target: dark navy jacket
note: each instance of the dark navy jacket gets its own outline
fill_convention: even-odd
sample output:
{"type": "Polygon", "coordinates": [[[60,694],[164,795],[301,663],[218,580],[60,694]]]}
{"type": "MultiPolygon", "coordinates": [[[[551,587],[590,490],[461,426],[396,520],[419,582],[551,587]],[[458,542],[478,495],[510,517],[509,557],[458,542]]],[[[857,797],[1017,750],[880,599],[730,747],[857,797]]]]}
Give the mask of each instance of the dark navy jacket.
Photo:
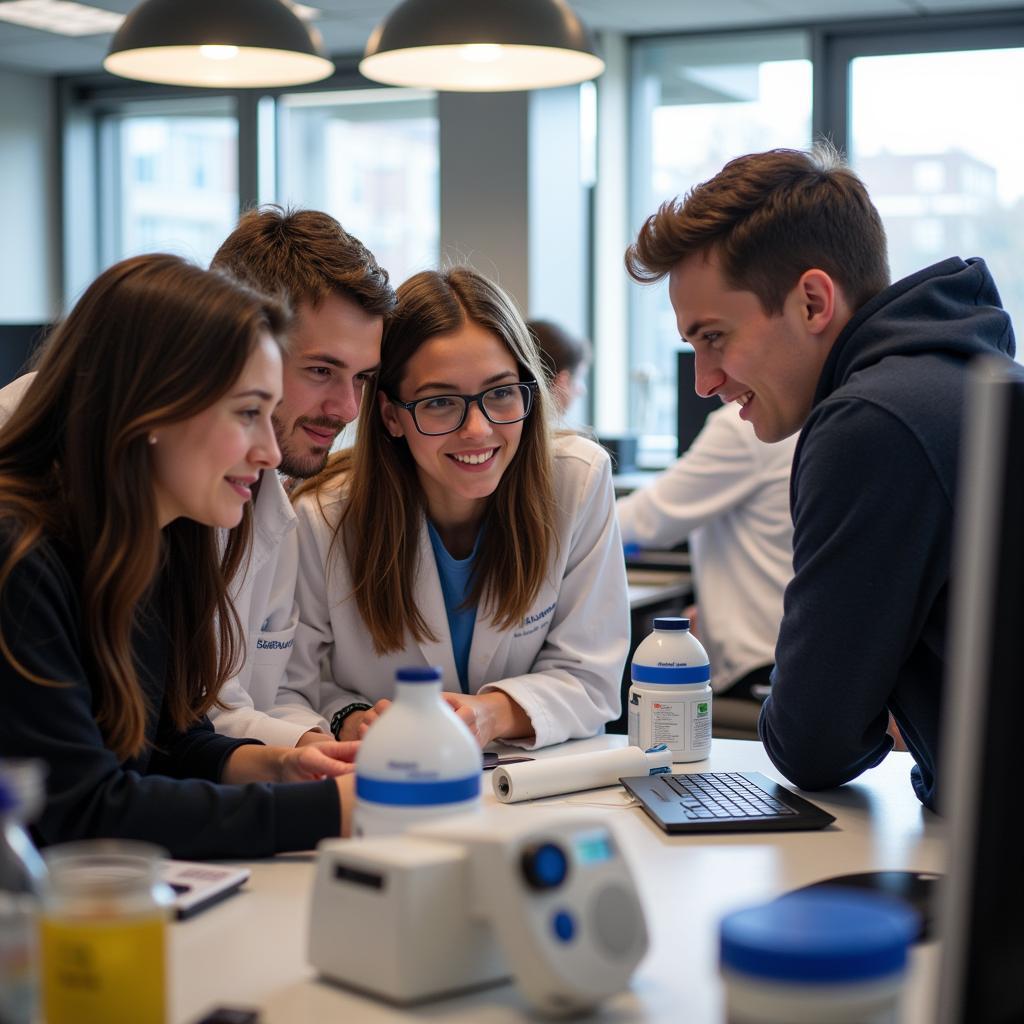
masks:
{"type": "MultiPolygon", "coordinates": [[[[9,649],[25,668],[60,685],[44,685],[25,679],[0,650],[0,757],[41,758],[47,763],[47,803],[32,832],[40,845],[94,837],[130,838],[157,843],[178,858],[259,857],[290,850],[311,848],[322,838],[340,835],[340,811],[337,786],[333,781],[286,784],[219,785],[226,758],[244,741],[217,735],[205,718],[183,732],[174,727],[163,704],[169,640],[155,607],[140,610],[134,643],[136,669],[148,702],[147,745],[140,755],[123,763],[107,748],[95,719],[95,673],[84,638],[78,570],[73,556],[62,547],[44,541],[16,565],[6,582],[0,600],[0,626],[9,649]]],[[[10,543],[0,543],[0,565],[6,559],[10,543]]]]}
{"type": "Polygon", "coordinates": [[[935,809],[954,501],[967,365],[979,353],[1015,353],[1012,327],[984,261],[951,258],[892,285],[856,312],[837,339],[823,367],[811,411],[796,448],[791,479],[791,503],[794,522],[794,578],[786,591],[772,693],[762,710],[758,729],[770,758],[783,774],[803,789],[824,789],[844,784],[883,759],[893,744],[886,732],[888,710],[892,712],[916,764],[911,777],[920,800],[935,809]]]}

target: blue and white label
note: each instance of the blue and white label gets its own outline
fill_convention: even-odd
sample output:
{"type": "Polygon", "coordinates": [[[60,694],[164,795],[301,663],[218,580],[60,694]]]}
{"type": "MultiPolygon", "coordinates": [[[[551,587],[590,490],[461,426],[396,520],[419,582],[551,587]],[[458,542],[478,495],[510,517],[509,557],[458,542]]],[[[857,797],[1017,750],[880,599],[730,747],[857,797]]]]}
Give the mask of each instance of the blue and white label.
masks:
{"type": "Polygon", "coordinates": [[[706,683],[710,681],[710,664],[691,666],[676,665],[672,666],[658,666],[634,664],[631,667],[631,677],[634,682],[643,682],[661,685],[706,683]]]}
{"type": "Polygon", "coordinates": [[[459,803],[479,798],[481,788],[481,772],[474,775],[456,779],[438,781],[378,779],[356,774],[356,795],[358,799],[374,803],[393,806],[417,806],[459,803]]]}

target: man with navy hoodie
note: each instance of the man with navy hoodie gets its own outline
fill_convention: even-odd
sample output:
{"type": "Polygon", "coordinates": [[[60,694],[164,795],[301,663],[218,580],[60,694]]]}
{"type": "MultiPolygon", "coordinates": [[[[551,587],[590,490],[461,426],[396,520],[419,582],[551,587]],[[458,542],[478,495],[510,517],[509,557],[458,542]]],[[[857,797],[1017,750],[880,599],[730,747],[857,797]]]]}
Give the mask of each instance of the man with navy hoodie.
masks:
{"type": "Polygon", "coordinates": [[[647,220],[625,258],[630,275],[643,282],[669,277],[669,292],[681,337],[695,348],[697,393],[736,403],[760,440],[773,443],[801,430],[793,461],[790,495],[794,529],[794,576],[786,591],[771,694],[762,708],[758,731],[775,766],[799,787],[812,790],[840,786],[882,761],[894,743],[887,727],[890,713],[916,762],[911,778],[919,799],[932,810],[941,799],[941,753],[938,748],[944,669],[953,513],[967,365],[979,353],[1001,354],[1012,367],[1013,329],[983,260],[951,258],[890,285],[884,229],[862,183],[826,145],[809,153],[780,150],[740,157],[683,198],[667,202],[647,220]]]}

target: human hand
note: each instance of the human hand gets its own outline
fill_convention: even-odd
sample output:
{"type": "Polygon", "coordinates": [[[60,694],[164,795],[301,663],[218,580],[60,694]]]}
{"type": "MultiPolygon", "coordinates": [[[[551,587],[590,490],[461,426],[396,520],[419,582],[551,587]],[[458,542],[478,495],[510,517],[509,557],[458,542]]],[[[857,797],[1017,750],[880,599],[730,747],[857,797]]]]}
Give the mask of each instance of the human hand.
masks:
{"type": "Polygon", "coordinates": [[[473,695],[443,691],[442,696],[455,712],[457,717],[465,723],[482,748],[493,740],[505,738],[521,738],[533,734],[529,719],[521,707],[504,692],[496,691],[473,695]]]}
{"type": "Polygon", "coordinates": [[[296,743],[296,747],[305,746],[311,744],[320,744],[329,742],[333,742],[333,738],[330,734],[317,729],[312,729],[303,734],[296,743]]]}
{"type": "Polygon", "coordinates": [[[371,725],[390,707],[392,702],[387,699],[380,699],[370,710],[354,713],[346,719],[345,726],[353,718],[357,719],[357,728],[356,735],[359,740],[363,739],[371,725]]]}
{"type": "Polygon", "coordinates": [[[689,619],[690,623],[689,632],[699,640],[699,612],[697,604],[692,604],[681,611],[681,616],[689,619]]]}
{"type": "Polygon", "coordinates": [[[350,773],[336,778],[341,810],[341,837],[345,838],[350,837],[352,829],[352,820],[355,797],[355,775],[350,773]]]}
{"type": "Polygon", "coordinates": [[[316,780],[347,775],[355,771],[354,760],[359,747],[358,741],[344,741],[327,740],[283,750],[279,763],[279,771],[278,782],[295,782],[316,780]]]}
{"type": "Polygon", "coordinates": [[[890,712],[887,730],[888,734],[893,738],[894,744],[892,749],[899,751],[906,751],[908,748],[895,720],[890,712]]]}

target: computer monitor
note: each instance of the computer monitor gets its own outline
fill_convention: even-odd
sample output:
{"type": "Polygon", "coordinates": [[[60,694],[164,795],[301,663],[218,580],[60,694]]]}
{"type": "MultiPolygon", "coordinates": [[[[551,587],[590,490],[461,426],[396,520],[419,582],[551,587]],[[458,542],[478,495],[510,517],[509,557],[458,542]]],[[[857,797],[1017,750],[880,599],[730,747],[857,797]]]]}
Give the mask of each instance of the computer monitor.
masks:
{"type": "Polygon", "coordinates": [[[708,415],[723,404],[719,398],[702,398],[695,391],[695,359],[693,350],[686,349],[677,351],[677,456],[684,454],[700,432],[708,415]]]}
{"type": "Polygon", "coordinates": [[[48,324],[6,324],[0,323],[0,387],[4,386],[22,373],[30,357],[48,330],[48,324]]]}
{"type": "Polygon", "coordinates": [[[1012,838],[1020,824],[1022,767],[1019,754],[1024,744],[1024,373],[1005,363],[984,362],[972,372],[960,467],[951,608],[951,640],[943,726],[939,804],[949,828],[948,872],[940,921],[943,948],[937,1019],[943,1024],[999,1024],[1024,1021],[1024,851],[1012,838]]]}

